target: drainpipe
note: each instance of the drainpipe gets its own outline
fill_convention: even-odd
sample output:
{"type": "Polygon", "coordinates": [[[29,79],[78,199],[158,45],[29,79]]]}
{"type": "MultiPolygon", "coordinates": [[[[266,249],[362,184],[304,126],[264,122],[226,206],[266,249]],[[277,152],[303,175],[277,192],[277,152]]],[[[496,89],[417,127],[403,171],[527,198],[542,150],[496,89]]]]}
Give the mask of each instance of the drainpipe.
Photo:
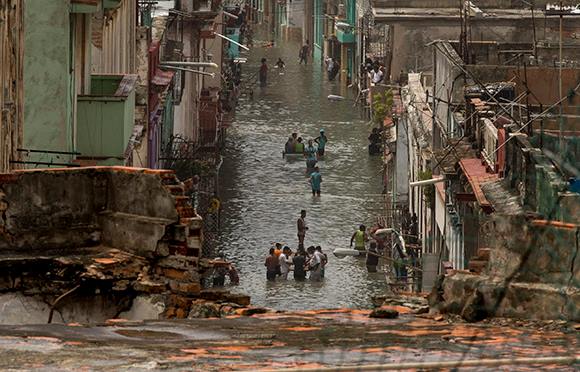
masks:
{"type": "Polygon", "coordinates": [[[444,182],[446,178],[442,177],[437,177],[430,179],[426,180],[411,182],[409,184],[410,187],[418,187],[427,185],[431,185],[437,183],[444,182]]]}
{"type": "Polygon", "coordinates": [[[214,35],[215,35],[232,43],[246,50],[247,51],[251,50],[246,46],[219,33],[215,32],[214,31],[214,35]]]}

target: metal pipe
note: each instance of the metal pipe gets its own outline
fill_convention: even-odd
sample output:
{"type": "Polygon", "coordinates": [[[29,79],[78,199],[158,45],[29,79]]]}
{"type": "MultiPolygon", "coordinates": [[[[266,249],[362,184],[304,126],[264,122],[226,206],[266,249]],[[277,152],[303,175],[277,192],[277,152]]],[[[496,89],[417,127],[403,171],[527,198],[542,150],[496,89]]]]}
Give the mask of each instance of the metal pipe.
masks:
{"type": "Polygon", "coordinates": [[[231,13],[224,11],[223,10],[223,14],[233,19],[236,19],[236,21],[239,17],[231,13]]]}
{"type": "Polygon", "coordinates": [[[172,66],[193,67],[214,68],[218,69],[216,68],[220,67],[215,63],[211,62],[195,62],[175,61],[163,61],[159,63],[162,65],[172,66]]]}
{"type": "Polygon", "coordinates": [[[163,69],[179,70],[180,71],[190,72],[203,75],[212,77],[213,78],[215,77],[215,73],[211,73],[203,71],[196,70],[178,67],[176,66],[170,66],[160,65],[159,67],[163,69]]]}
{"type": "Polygon", "coordinates": [[[238,42],[227,37],[219,33],[215,32],[214,31],[214,35],[215,35],[232,43],[248,51],[250,50],[248,47],[242,44],[238,43],[238,42]]]}
{"type": "Polygon", "coordinates": [[[580,355],[575,356],[555,357],[509,358],[499,359],[479,359],[448,361],[422,362],[394,363],[382,364],[356,365],[336,367],[293,368],[281,369],[264,369],[258,371],[260,372],[328,372],[351,371],[371,371],[394,370],[419,369],[427,370],[434,369],[465,367],[488,367],[512,365],[545,365],[549,364],[570,365],[580,362],[580,355]]]}
{"type": "Polygon", "coordinates": [[[51,306],[47,323],[49,324],[52,323],[53,316],[56,305],[64,298],[75,291],[80,288],[80,285],[78,285],[73,288],[69,290],[61,295],[55,300],[51,306]]]}
{"type": "Polygon", "coordinates": [[[40,150],[28,149],[18,148],[17,151],[20,152],[38,153],[55,154],[75,155],[81,155],[81,153],[79,152],[70,152],[62,151],[44,150],[40,150]]]}
{"type": "Polygon", "coordinates": [[[39,165],[56,166],[77,167],[81,167],[81,165],[80,164],[72,163],[65,163],[45,162],[25,161],[9,161],[9,163],[14,164],[18,164],[39,165]]]}
{"type": "Polygon", "coordinates": [[[444,177],[437,177],[431,179],[419,181],[411,182],[409,184],[410,187],[416,187],[420,186],[431,185],[437,183],[446,181],[444,177]]]}

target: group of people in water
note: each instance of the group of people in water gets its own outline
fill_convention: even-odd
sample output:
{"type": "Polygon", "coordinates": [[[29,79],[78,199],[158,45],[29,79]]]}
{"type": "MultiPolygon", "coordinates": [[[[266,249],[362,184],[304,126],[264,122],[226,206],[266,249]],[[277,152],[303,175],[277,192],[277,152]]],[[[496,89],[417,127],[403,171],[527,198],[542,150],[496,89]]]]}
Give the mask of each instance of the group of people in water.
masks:
{"type": "Polygon", "coordinates": [[[302,137],[299,137],[297,133],[292,133],[286,142],[284,150],[285,154],[302,154],[306,157],[310,156],[315,157],[317,156],[320,157],[324,156],[325,151],[325,147],[329,139],[326,137],[324,129],[321,129],[319,136],[313,139],[308,140],[308,144],[306,147],[302,137]]]}
{"type": "Polygon", "coordinates": [[[278,278],[286,281],[291,270],[296,281],[303,281],[307,278],[313,281],[321,281],[324,277],[325,268],[328,262],[328,256],[323,252],[321,247],[312,245],[305,249],[304,242],[308,227],[306,223],[306,210],[301,210],[297,223],[298,248],[295,254],[288,246],[284,246],[280,243],[276,243],[275,247],[271,248],[265,261],[266,271],[266,276],[268,281],[274,281],[278,278]]]}
{"type": "Polygon", "coordinates": [[[302,137],[299,137],[297,133],[293,133],[288,139],[285,145],[284,154],[302,154],[306,160],[306,171],[309,176],[309,183],[310,183],[313,196],[320,196],[322,179],[320,169],[317,165],[318,160],[325,155],[325,147],[328,141],[324,129],[321,129],[318,137],[308,140],[307,146],[304,143],[302,137]]]}
{"type": "Polygon", "coordinates": [[[320,246],[310,246],[306,249],[300,245],[295,253],[288,246],[284,246],[280,243],[276,243],[274,247],[270,248],[269,254],[266,258],[265,262],[266,270],[266,276],[268,281],[283,280],[287,280],[290,272],[293,272],[294,281],[304,281],[307,279],[314,281],[321,281],[324,277],[325,268],[328,262],[328,258],[320,246]]]}

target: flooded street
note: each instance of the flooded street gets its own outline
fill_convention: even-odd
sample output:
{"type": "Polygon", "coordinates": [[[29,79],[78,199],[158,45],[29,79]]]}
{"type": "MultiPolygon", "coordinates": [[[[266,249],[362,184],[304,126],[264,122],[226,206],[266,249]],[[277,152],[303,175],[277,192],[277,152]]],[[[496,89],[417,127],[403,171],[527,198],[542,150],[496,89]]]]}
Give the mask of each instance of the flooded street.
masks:
{"type": "Polygon", "coordinates": [[[254,47],[244,68],[244,81],[257,72],[261,57],[267,58],[269,67],[268,85],[265,89],[255,86],[253,99],[242,97],[234,121],[229,130],[220,185],[220,193],[223,203],[222,228],[220,246],[226,258],[237,265],[241,278],[239,290],[252,296],[252,304],[280,309],[302,309],[370,306],[371,295],[384,293],[385,282],[383,273],[368,274],[363,260],[350,257],[339,259],[332,255],[332,249],[348,247],[351,235],[360,223],[371,225],[382,211],[381,157],[369,157],[367,150],[368,138],[372,126],[353,105],[353,97],[337,102],[326,100],[329,94],[341,94],[338,81],[328,82],[323,68],[316,66],[298,64],[298,44],[285,43],[273,48],[254,47]],[[308,230],[304,246],[321,245],[329,257],[324,283],[266,282],[264,260],[273,242],[284,242],[294,250],[297,246],[296,223],[301,209],[307,210],[308,230]],[[282,157],[282,149],[289,135],[295,131],[306,140],[317,137],[320,129],[324,129],[329,139],[325,158],[319,163],[323,179],[321,199],[312,197],[305,171],[305,160],[287,160],[282,157]],[[279,56],[286,62],[286,71],[282,76],[273,66],[279,56]]]}

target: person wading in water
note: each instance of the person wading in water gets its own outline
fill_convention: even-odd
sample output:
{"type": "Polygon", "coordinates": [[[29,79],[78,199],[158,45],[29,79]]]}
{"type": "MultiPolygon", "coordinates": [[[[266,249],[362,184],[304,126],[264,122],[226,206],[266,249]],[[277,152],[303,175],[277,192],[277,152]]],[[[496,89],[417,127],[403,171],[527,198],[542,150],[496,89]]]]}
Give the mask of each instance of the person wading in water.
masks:
{"type": "Polygon", "coordinates": [[[304,249],[304,240],[306,232],[307,229],[308,231],[308,226],[307,228],[305,220],[306,214],[306,210],[301,210],[301,215],[300,217],[297,221],[297,226],[298,234],[297,232],[299,243],[298,248],[300,248],[304,249]]]}
{"type": "Polygon", "coordinates": [[[365,251],[365,244],[368,239],[368,237],[366,233],[366,228],[364,225],[360,225],[359,229],[353,234],[351,238],[350,245],[352,247],[354,241],[355,243],[355,249],[361,251],[365,251]]]}
{"type": "Polygon", "coordinates": [[[324,156],[325,148],[326,144],[328,141],[328,139],[325,134],[324,129],[320,129],[320,136],[313,140],[318,144],[318,156],[320,157],[324,156]]]}
{"type": "Polygon", "coordinates": [[[305,65],[307,65],[308,59],[308,58],[310,51],[309,41],[307,39],[306,42],[301,48],[299,54],[299,64],[302,64],[303,61],[305,65]]]}
{"type": "Polygon", "coordinates": [[[267,83],[267,79],[268,67],[266,63],[266,59],[262,57],[261,61],[261,65],[259,71],[259,76],[260,86],[262,87],[266,87],[267,83]]]}
{"type": "Polygon", "coordinates": [[[304,281],[306,278],[306,272],[305,268],[307,255],[305,250],[303,248],[299,248],[297,254],[293,258],[294,272],[294,277],[295,281],[304,281]]]}
{"type": "Polygon", "coordinates": [[[310,182],[313,196],[320,196],[321,194],[321,187],[322,179],[319,168],[318,166],[314,166],[314,170],[310,175],[310,182]]]}
{"type": "Polygon", "coordinates": [[[275,281],[276,277],[278,273],[277,267],[278,265],[278,259],[275,254],[274,252],[274,248],[270,248],[269,254],[267,257],[265,261],[265,265],[267,270],[266,275],[268,281],[275,281]]]}

